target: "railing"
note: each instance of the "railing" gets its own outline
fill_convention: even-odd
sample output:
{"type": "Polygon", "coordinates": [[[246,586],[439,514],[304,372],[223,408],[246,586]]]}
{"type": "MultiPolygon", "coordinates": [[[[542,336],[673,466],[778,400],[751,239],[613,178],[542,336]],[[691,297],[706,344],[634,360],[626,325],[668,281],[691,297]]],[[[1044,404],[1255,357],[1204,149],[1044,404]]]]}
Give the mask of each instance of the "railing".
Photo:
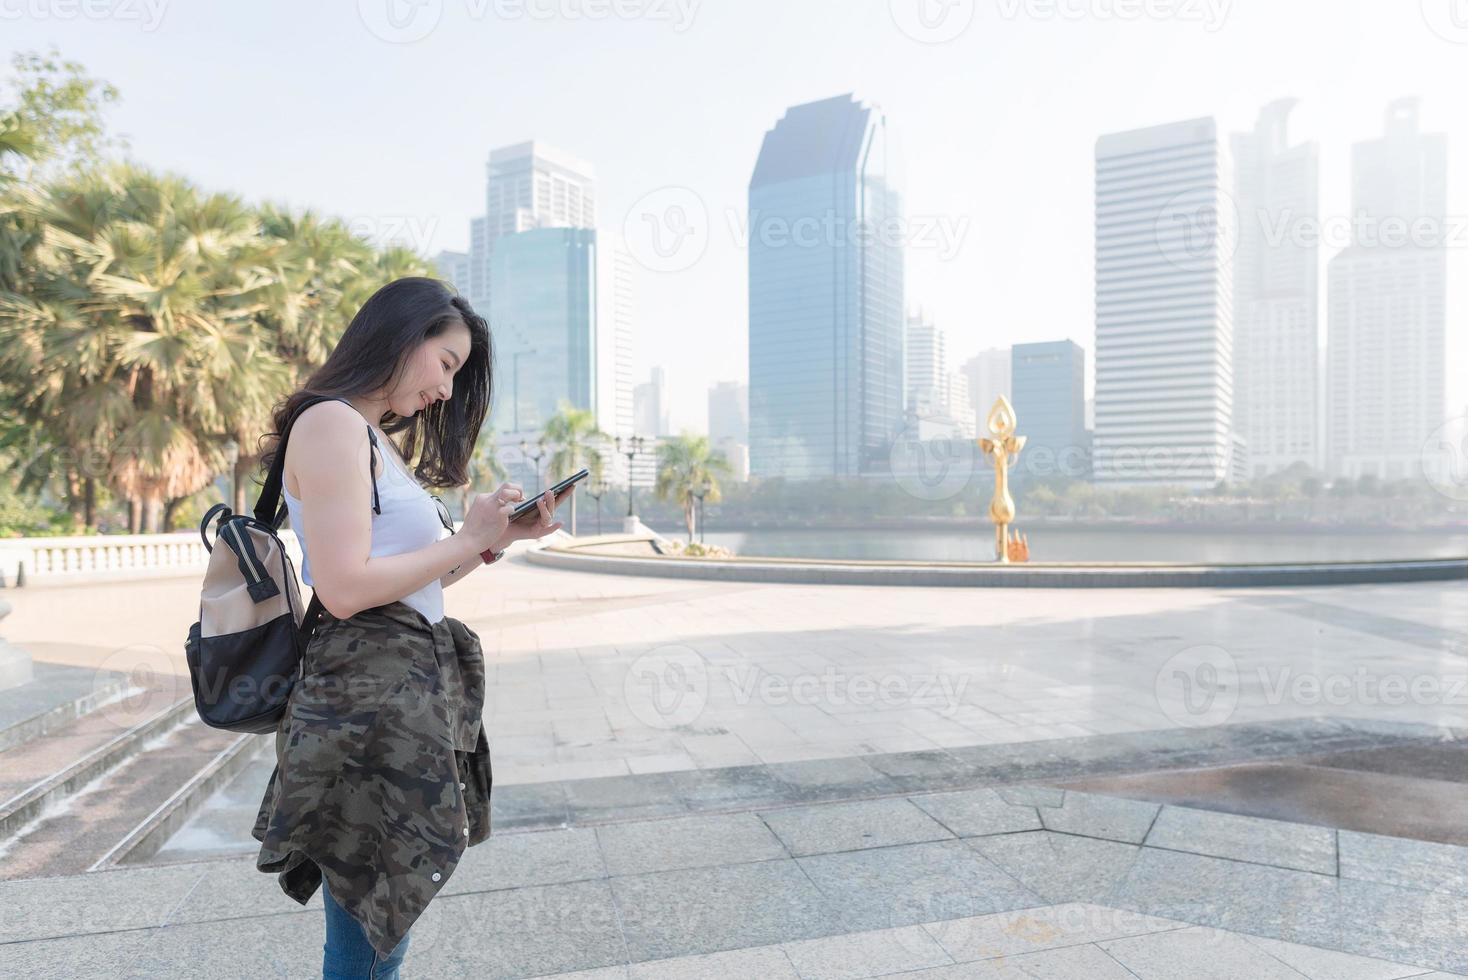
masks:
{"type": "MultiPolygon", "coordinates": [[[[162,575],[196,573],[202,575],[210,556],[197,530],[170,533],[19,538],[0,538],[0,571],[7,586],[16,587],[22,563],[26,582],[50,582],[126,576],[130,574],[162,575]]],[[[294,532],[287,527],[278,532],[299,573],[301,554],[294,532]]]]}

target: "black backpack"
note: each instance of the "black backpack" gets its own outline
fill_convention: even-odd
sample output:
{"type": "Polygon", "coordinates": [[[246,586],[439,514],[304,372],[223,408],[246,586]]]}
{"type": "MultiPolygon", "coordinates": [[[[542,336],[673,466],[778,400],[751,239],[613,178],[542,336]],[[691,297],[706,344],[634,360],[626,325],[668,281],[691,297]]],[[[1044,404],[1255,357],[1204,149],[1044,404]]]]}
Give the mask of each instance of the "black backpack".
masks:
{"type": "MultiPolygon", "coordinates": [[[[281,495],[286,446],[291,427],[304,409],[325,400],[346,400],[337,396],[321,395],[306,398],[288,420],[252,515],[235,513],[223,502],[211,507],[200,523],[200,533],[210,557],[203,583],[198,620],[190,628],[185,648],[198,715],[207,726],[242,733],[267,733],[275,730],[299,675],[301,660],[324,607],[314,593],[304,610],[295,569],[277,532],[289,514],[281,495]],[[217,522],[215,537],[211,544],[207,529],[217,522]]],[[[373,511],[381,513],[374,479],[373,511]]],[[[376,450],[376,436],[368,425],[369,441],[376,450]]]]}

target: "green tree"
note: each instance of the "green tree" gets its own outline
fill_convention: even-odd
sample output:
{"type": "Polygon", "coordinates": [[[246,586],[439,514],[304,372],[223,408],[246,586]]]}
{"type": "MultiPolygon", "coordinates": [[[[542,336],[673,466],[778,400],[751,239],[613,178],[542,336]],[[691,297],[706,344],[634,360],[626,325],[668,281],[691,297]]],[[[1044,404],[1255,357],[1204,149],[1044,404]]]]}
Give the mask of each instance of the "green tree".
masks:
{"type": "Polygon", "coordinates": [[[708,503],[715,503],[723,498],[719,478],[732,476],[732,468],[723,453],[711,451],[708,436],[685,433],[660,443],[657,449],[657,473],[654,492],[658,499],[675,501],[681,506],[689,543],[693,541],[697,498],[694,493],[706,484],[709,488],[704,500],[708,503]]]}
{"type": "MultiPolygon", "coordinates": [[[[541,439],[555,447],[548,460],[548,479],[553,484],[585,467],[591,472],[586,482],[595,483],[601,479],[604,469],[604,459],[600,448],[610,437],[598,428],[593,411],[574,407],[562,398],[555,414],[545,423],[541,439]]],[[[576,535],[576,495],[571,496],[570,533],[576,535]]]]}

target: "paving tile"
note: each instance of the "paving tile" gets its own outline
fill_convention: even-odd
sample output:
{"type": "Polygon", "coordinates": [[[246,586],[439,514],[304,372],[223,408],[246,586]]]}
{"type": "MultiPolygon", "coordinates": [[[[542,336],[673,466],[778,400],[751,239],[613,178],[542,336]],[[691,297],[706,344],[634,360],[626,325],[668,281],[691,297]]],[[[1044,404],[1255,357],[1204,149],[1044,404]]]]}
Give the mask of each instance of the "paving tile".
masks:
{"type": "Polygon", "coordinates": [[[780,841],[759,817],[752,813],[704,815],[602,825],[595,830],[610,875],[621,875],[783,858],[790,856],[780,841]]]}
{"type": "Polygon", "coordinates": [[[967,837],[1035,830],[1041,829],[1041,824],[1034,806],[1011,801],[993,789],[982,788],[942,793],[917,795],[910,798],[913,803],[959,837],[967,837]]]}
{"type": "Polygon", "coordinates": [[[953,962],[940,945],[920,926],[914,926],[861,932],[784,944],[782,948],[802,980],[851,980],[946,964],[953,962]]]}
{"type": "Polygon", "coordinates": [[[1158,804],[1074,791],[1065,791],[1062,799],[1054,806],[1040,805],[1037,810],[1044,829],[1129,843],[1142,843],[1162,807],[1158,804]]]}
{"type": "Polygon", "coordinates": [[[208,876],[212,868],[208,861],[155,868],[132,868],[57,877],[0,881],[0,942],[59,937],[163,925],[200,882],[208,876]]]}
{"type": "MultiPolygon", "coordinates": [[[[135,975],[128,971],[128,966],[159,930],[147,927],[132,930],[0,944],[0,975],[31,980],[74,980],[81,977],[125,977],[135,975]]],[[[318,918],[316,928],[323,928],[318,918]]]]}
{"type": "Polygon", "coordinates": [[[606,877],[607,872],[597,845],[595,831],[589,827],[493,834],[485,841],[467,849],[440,894],[445,895],[499,889],[551,884],[606,877]]]}
{"type": "Polygon", "coordinates": [[[1088,903],[1067,903],[929,923],[923,926],[957,962],[1022,954],[1042,950],[1188,927],[1185,923],[1088,903]]]}
{"type": "Polygon", "coordinates": [[[970,846],[1049,903],[1086,902],[1108,905],[1112,896],[1125,885],[1141,852],[1141,847],[1118,842],[1040,831],[1025,833],[967,839],[970,846]]]}
{"type": "Polygon", "coordinates": [[[898,792],[924,792],[950,788],[969,788],[981,782],[977,769],[954,754],[959,750],[934,750],[886,753],[864,757],[868,764],[888,778],[898,792]]]}
{"type": "Polygon", "coordinates": [[[897,791],[890,779],[858,756],[814,761],[777,763],[767,766],[770,775],[790,787],[789,797],[802,802],[817,802],[825,800],[840,800],[893,794],[897,791]]]}
{"type": "Polygon", "coordinates": [[[1398,980],[1409,977],[1419,978],[1423,967],[1409,965],[1256,936],[1242,935],[1244,940],[1292,968],[1311,980],[1398,980]]]}
{"type": "Polygon", "coordinates": [[[693,770],[666,774],[667,781],[689,812],[776,805],[792,801],[794,797],[789,784],[777,779],[764,765],[753,765],[693,770]]]}
{"type": "Polygon", "coordinates": [[[260,872],[255,865],[255,859],[251,857],[207,862],[194,865],[205,870],[204,876],[189,893],[187,899],[172,908],[164,925],[274,914],[297,914],[323,908],[323,898],[319,888],[306,905],[300,905],[281,890],[277,874],[260,872]]]}
{"type": "Polygon", "coordinates": [[[516,978],[626,964],[627,958],[620,931],[617,911],[606,879],[437,897],[410,930],[410,945],[403,969],[408,975],[433,977],[466,976],[493,978],[516,978]]]}
{"type": "Polygon", "coordinates": [[[1339,834],[1340,872],[1343,877],[1356,878],[1433,891],[1444,891],[1468,897],[1468,847],[1341,830],[1339,834]]]}
{"type": "Polygon", "coordinates": [[[564,787],[561,782],[519,783],[502,786],[497,766],[491,796],[491,836],[498,832],[529,828],[565,827],[568,821],[568,812],[564,787]]]}
{"type": "Polygon", "coordinates": [[[627,974],[628,980],[728,980],[744,977],[766,980],[800,980],[800,975],[796,972],[779,945],[760,947],[634,963],[629,966],[627,974]]]}
{"type": "Polygon", "coordinates": [[[1184,929],[1130,938],[1103,941],[1097,944],[1141,980],[1171,980],[1185,976],[1191,980],[1300,980],[1300,972],[1234,933],[1206,927],[1184,929]]]}
{"type": "Polygon", "coordinates": [[[688,809],[671,778],[675,774],[657,773],[568,780],[564,783],[569,819],[573,824],[582,825],[616,819],[644,819],[686,813],[688,809]]]}
{"type": "Polygon", "coordinates": [[[672,870],[610,879],[622,917],[628,949],[632,962],[777,943],[832,934],[841,930],[834,908],[792,860],[787,859],[719,867],[672,870]]]}
{"type": "Polygon", "coordinates": [[[952,838],[953,834],[905,798],[819,804],[760,811],[759,815],[794,856],[861,849],[952,838]]]}
{"type": "Polygon", "coordinates": [[[932,842],[816,855],[796,859],[827,900],[840,911],[843,931],[882,929],[1041,904],[1037,896],[974,851],[963,839],[932,842]]]}
{"type": "Polygon", "coordinates": [[[1135,976],[1096,945],[1077,946],[922,970],[901,974],[902,980],[1138,980],[1135,976]]]}
{"type": "Polygon", "coordinates": [[[140,980],[154,980],[161,977],[188,977],[192,980],[226,980],[241,977],[295,977],[320,975],[325,935],[324,913],[319,910],[300,914],[268,915],[249,918],[178,924],[148,931],[146,941],[138,945],[122,944],[127,954],[114,960],[111,968],[98,974],[140,980]]]}
{"type": "Polygon", "coordinates": [[[1168,805],[1163,807],[1145,840],[1145,845],[1330,875],[1336,875],[1336,854],[1335,831],[1330,828],[1168,805]]]}

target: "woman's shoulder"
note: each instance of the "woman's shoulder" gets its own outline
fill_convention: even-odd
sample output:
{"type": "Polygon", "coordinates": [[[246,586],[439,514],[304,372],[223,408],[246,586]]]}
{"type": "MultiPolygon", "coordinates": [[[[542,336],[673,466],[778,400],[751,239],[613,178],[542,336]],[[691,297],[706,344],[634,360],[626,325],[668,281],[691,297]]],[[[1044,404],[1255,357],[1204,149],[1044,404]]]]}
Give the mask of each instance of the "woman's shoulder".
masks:
{"type": "Polygon", "coordinates": [[[341,462],[344,455],[349,454],[354,458],[360,457],[364,464],[369,450],[366,436],[370,429],[362,415],[349,404],[330,398],[307,407],[296,416],[291,428],[286,450],[286,468],[296,472],[301,464],[328,466],[341,462]]]}

